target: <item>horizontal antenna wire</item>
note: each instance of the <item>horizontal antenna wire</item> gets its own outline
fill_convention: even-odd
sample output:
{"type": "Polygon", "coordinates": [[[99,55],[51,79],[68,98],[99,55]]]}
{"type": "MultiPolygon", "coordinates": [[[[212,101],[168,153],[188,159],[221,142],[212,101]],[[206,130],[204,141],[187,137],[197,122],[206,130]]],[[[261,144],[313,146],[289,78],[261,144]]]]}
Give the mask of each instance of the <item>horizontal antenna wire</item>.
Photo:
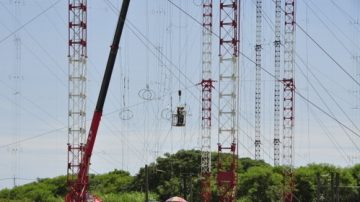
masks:
{"type": "Polygon", "coordinates": [[[35,16],[19,27],[13,31],[8,35],[7,36],[0,40],[0,44],[7,40],[9,38],[16,33],[22,29],[27,25],[29,24],[45,13],[59,3],[62,0],[58,0],[56,1],[44,10],[35,16]]]}
{"type": "MultiPolygon", "coordinates": [[[[324,114],[335,121],[336,122],[341,125],[348,130],[353,134],[360,138],[360,134],[359,134],[343,123],[333,116],[332,116],[327,112],[316,104],[304,96],[295,88],[295,93],[302,99],[310,104],[324,114]]],[[[317,46],[322,49],[329,57],[331,57],[334,62],[350,77],[360,86],[360,83],[355,80],[343,67],[322,48],[306,31],[302,29],[302,28],[299,24],[295,24],[315,43],[319,45],[317,46]]],[[[170,0],[167,1],[169,2],[181,11],[192,19],[198,24],[202,27],[202,23],[188,13],[170,0]]],[[[279,82],[284,83],[282,80],[278,80],[275,76],[262,66],[261,69],[270,76],[272,77],[279,82]]],[[[254,64],[256,64],[257,63],[248,56],[241,51],[239,49],[239,53],[245,58],[254,64]]],[[[218,35],[212,31],[213,35],[219,38],[219,35],[218,35]]]]}

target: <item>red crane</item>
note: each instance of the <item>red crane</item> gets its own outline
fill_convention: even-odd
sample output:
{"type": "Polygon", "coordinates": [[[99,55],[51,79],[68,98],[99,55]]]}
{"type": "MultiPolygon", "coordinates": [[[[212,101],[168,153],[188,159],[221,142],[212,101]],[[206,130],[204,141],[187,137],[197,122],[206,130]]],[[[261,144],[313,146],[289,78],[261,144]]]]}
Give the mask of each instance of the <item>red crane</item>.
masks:
{"type": "Polygon", "coordinates": [[[90,161],[98,129],[102,115],[103,108],[111,77],[116,58],[117,53],[120,40],[126,17],[130,1],[131,0],[124,0],[122,6],[114,36],[105,71],[104,75],[95,110],[93,116],[90,128],[88,135],[87,141],[84,147],[84,152],[80,164],[80,168],[77,177],[76,181],[74,182],[65,198],[65,202],[82,202],[94,200],[97,201],[101,201],[95,197],[91,196],[88,191],[89,185],[89,178],[88,174],[90,161]]]}

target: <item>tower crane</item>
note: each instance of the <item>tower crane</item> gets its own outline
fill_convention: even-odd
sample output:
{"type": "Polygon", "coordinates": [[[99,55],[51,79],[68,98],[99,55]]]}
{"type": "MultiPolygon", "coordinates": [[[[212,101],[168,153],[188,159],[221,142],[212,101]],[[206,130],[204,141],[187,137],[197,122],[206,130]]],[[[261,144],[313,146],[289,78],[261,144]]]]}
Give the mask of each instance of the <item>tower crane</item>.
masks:
{"type": "Polygon", "coordinates": [[[80,162],[80,167],[76,180],[72,185],[65,198],[65,202],[78,202],[97,201],[101,201],[100,199],[96,199],[96,197],[91,196],[88,191],[89,185],[89,178],[88,173],[89,169],[90,161],[96,138],[98,129],[102,115],[103,108],[111,77],[116,58],[117,53],[120,40],[126,17],[130,0],[123,0],[122,6],[114,36],[105,71],[102,83],[97,102],[93,116],[91,124],[86,143],[83,148],[84,152],[80,162]]]}

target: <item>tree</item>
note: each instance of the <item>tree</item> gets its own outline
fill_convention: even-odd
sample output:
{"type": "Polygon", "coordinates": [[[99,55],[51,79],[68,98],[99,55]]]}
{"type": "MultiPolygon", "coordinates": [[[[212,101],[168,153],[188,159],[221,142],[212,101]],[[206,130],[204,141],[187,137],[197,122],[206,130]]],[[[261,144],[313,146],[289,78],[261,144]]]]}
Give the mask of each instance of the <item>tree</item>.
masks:
{"type": "Polygon", "coordinates": [[[241,200],[239,201],[279,201],[281,196],[282,184],[282,176],[279,174],[273,172],[271,167],[267,166],[258,166],[249,168],[246,172],[239,175],[238,196],[241,200]]]}
{"type": "MultiPolygon", "coordinates": [[[[201,153],[197,150],[181,150],[174,154],[167,153],[148,166],[149,170],[149,177],[150,199],[163,201],[175,195],[184,197],[188,199],[192,196],[191,202],[200,202],[200,165],[201,153]]],[[[357,201],[360,197],[360,164],[347,168],[341,168],[326,164],[308,164],[310,165],[299,167],[294,169],[295,184],[295,190],[294,194],[299,201],[317,201],[317,192],[323,197],[323,201],[331,201],[339,193],[341,201],[357,201]],[[336,187],[336,181],[334,177],[337,173],[339,176],[339,188],[336,187]]],[[[263,161],[259,161],[248,158],[240,158],[238,162],[237,174],[238,178],[237,191],[237,201],[245,202],[258,201],[280,201],[284,187],[283,176],[284,166],[273,167],[263,161]]],[[[131,176],[129,172],[116,169],[106,174],[90,175],[90,191],[101,198],[105,201],[142,202],[144,199],[145,171],[142,167],[135,176],[131,176]]],[[[0,201],[9,202],[18,202],[47,201],[52,202],[63,201],[64,197],[67,192],[66,180],[66,176],[61,176],[54,178],[39,179],[35,182],[9,189],[0,190],[0,201]]],[[[211,185],[213,201],[217,201],[216,171],[217,159],[217,151],[212,154],[212,174],[211,185]]],[[[225,165],[229,163],[225,159],[231,160],[230,154],[222,154],[225,165]]]]}

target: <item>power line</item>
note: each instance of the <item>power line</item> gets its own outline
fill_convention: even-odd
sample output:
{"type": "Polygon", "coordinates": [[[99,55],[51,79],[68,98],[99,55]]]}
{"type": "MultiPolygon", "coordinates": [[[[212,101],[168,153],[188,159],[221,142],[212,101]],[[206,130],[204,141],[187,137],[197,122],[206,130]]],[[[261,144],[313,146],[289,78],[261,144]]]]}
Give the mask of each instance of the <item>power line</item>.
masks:
{"type": "Polygon", "coordinates": [[[8,147],[14,145],[27,141],[35,139],[40,137],[49,135],[62,130],[67,128],[65,127],[61,127],[63,128],[59,128],[55,129],[45,132],[39,134],[31,137],[25,138],[21,140],[10,143],[3,145],[0,146],[0,149],[8,147]]]}
{"type": "Polygon", "coordinates": [[[353,80],[356,84],[360,86],[360,82],[355,79],[340,63],[325,50],[312,36],[308,33],[297,23],[296,24],[297,26],[310,40],[330,58],[341,70],[353,80]]]}
{"type": "Polygon", "coordinates": [[[304,100],[307,102],[311,103],[310,104],[321,112],[325,114],[327,116],[332,119],[336,122],[341,125],[348,130],[353,134],[360,138],[360,135],[343,123],[331,115],[323,109],[317,105],[313,102],[311,101],[301,94],[296,90],[295,93],[299,96],[304,100]]]}
{"type": "MultiPolygon", "coordinates": [[[[339,105],[337,104],[340,109],[355,127],[358,129],[354,124],[353,122],[339,105]]],[[[301,57],[296,53],[296,55],[300,60],[304,65],[305,63],[301,57]]],[[[262,69],[266,72],[271,76],[274,77],[272,74],[264,69],[262,69]]],[[[269,24],[271,23],[271,20],[269,19],[265,21],[269,24]]],[[[250,59],[250,58],[246,56],[247,59],[254,63],[255,62],[250,59]]],[[[265,10],[264,12],[263,12],[266,17],[269,18],[266,14],[265,10]]],[[[333,100],[335,102],[333,98],[330,94],[329,92],[328,94],[333,100]]],[[[327,93],[328,91],[327,89],[323,87],[324,88],[327,93]]],[[[299,94],[299,92],[295,89],[297,94],[299,94]]],[[[319,82],[321,81],[317,81],[322,85],[320,86],[324,86],[319,82]]],[[[348,129],[350,128],[346,127],[344,127],[348,129]]],[[[340,125],[344,126],[343,124],[340,125]]],[[[332,115],[333,117],[335,116],[333,115],[332,115]]],[[[357,136],[359,136],[358,133],[357,136]]],[[[299,64],[298,66],[300,67],[299,64]]],[[[314,75],[312,72],[311,73],[314,75]]],[[[317,77],[316,79],[318,80],[317,77]]],[[[283,81],[278,81],[281,82],[283,81]]],[[[309,103],[311,104],[310,101],[309,103]]],[[[350,131],[352,131],[351,129],[350,131]]]]}
{"type": "MultiPolygon", "coordinates": [[[[65,88],[66,86],[66,85],[59,77],[49,66],[45,64],[44,60],[39,56],[28,46],[24,43],[21,44],[39,61],[39,63],[43,64],[43,68],[44,67],[61,83],[65,88]]],[[[50,56],[49,58],[53,58],[49,54],[31,34],[25,29],[25,30],[30,37],[48,56],[50,56]]],[[[57,67],[61,70],[64,75],[66,75],[65,73],[57,62],[53,59],[53,61],[57,67]]],[[[1,22],[0,22],[8,31],[12,31],[6,25],[1,22]]],[[[10,11],[0,2],[0,3],[10,14],[10,11]]],[[[15,17],[14,15],[13,17],[15,17]]]]}
{"type": "MultiPolygon", "coordinates": [[[[336,101],[330,93],[319,80],[311,70],[310,71],[313,76],[318,82],[324,90],[335,103],[338,107],[344,114],[357,130],[359,130],[359,129],[346,113],[336,101]]],[[[266,18],[265,19],[266,21],[269,25],[272,24],[272,23],[268,16],[267,16],[265,11],[262,13],[264,14],[266,18]]],[[[296,54],[296,55],[305,66],[307,66],[306,63],[302,57],[297,53],[296,54]]],[[[299,64],[295,64],[299,67],[300,69],[300,65],[299,64]]],[[[313,88],[315,90],[316,90],[314,86],[313,88]]],[[[319,97],[321,96],[318,93],[319,97]]],[[[274,32],[273,28],[272,31],[274,32]]],[[[269,27],[272,28],[272,26],[269,27]]],[[[323,103],[325,103],[324,100],[323,103]]],[[[333,113],[332,116],[334,116],[333,113]]]]}
{"type": "MultiPolygon", "coordinates": [[[[184,73],[160,50],[156,48],[156,47],[147,37],[143,35],[135,25],[129,20],[128,19],[128,23],[132,26],[130,27],[129,25],[130,30],[143,44],[152,54],[160,60],[162,60],[150,49],[149,45],[146,44],[145,41],[147,42],[162,56],[173,66],[178,70],[179,70],[179,73],[184,76],[185,79],[192,83],[193,83],[186,75],[185,73],[184,73]],[[142,38],[139,37],[137,33],[139,33],[140,34],[142,38]]],[[[107,0],[105,0],[109,3],[108,5],[112,7],[112,10],[117,12],[117,11],[113,4],[107,0]]],[[[182,80],[170,69],[168,69],[172,75],[174,75],[180,81],[182,80]]],[[[190,91],[190,94],[200,102],[199,98],[196,96],[190,91]]],[[[244,148],[248,150],[246,146],[245,148],[245,145],[240,145],[244,148]]],[[[195,20],[197,20],[190,15],[188,16],[190,16],[195,20]]],[[[203,26],[202,25],[199,21],[199,25],[203,26]]],[[[215,33],[211,31],[212,35],[213,34],[215,33]]],[[[216,121],[217,119],[217,117],[213,117],[215,118],[216,121]]],[[[181,7],[177,7],[180,9],[181,9],[181,7]]],[[[215,107],[218,107],[216,104],[215,107]]],[[[184,86],[184,82],[182,82],[183,84],[184,86]]]]}
{"type": "Polygon", "coordinates": [[[11,178],[1,178],[0,181],[12,180],[16,179],[17,180],[32,181],[34,181],[38,179],[27,178],[13,177],[11,178]]]}
{"type": "MultiPolygon", "coordinates": [[[[330,53],[325,50],[310,34],[297,22],[295,22],[296,26],[309,38],[312,42],[334,62],[338,67],[358,85],[360,86],[360,82],[355,79],[338,61],[332,56],[331,57],[330,53]]],[[[275,0],[273,0],[271,1],[275,4],[276,3],[275,0]]],[[[285,11],[282,7],[281,9],[285,14],[285,11]]]]}
{"type": "MultiPolygon", "coordinates": [[[[325,102],[323,98],[320,94],[318,90],[317,91],[313,84],[309,81],[310,86],[311,86],[320,99],[321,101],[325,106],[332,116],[334,116],[334,114],[330,108],[325,102]]],[[[313,77],[319,82],[321,86],[331,99],[333,100],[343,113],[345,113],[343,110],[334,99],[328,91],[320,82],[316,76],[309,70],[313,77]]],[[[340,126],[342,130],[343,130],[346,135],[350,140],[358,151],[360,151],[359,147],[356,144],[351,138],[348,133],[341,124],[340,126]]],[[[303,76],[305,76],[304,72],[299,68],[303,76]]],[[[345,116],[349,119],[349,118],[346,113],[345,116]]],[[[353,124],[354,124],[351,119],[350,120],[353,124]]],[[[299,66],[297,63],[296,65],[299,67],[299,66]]],[[[356,125],[354,125],[357,129],[356,125]]]]}
{"type": "Polygon", "coordinates": [[[339,154],[347,161],[346,157],[346,153],[336,140],[332,135],[328,128],[327,128],[317,115],[312,109],[311,112],[311,113],[318,124],[321,128],[325,134],[335,147],[339,154]]]}
{"type": "MultiPolygon", "coordinates": [[[[337,37],[333,30],[325,23],[323,19],[321,19],[317,12],[316,13],[310,5],[309,7],[309,4],[305,1],[304,0],[305,5],[311,10],[316,17],[325,27],[338,42],[352,57],[352,53],[351,52],[344,43],[344,42],[339,39],[339,37],[337,37]]],[[[322,11],[319,8],[318,9],[314,3],[314,6],[316,9],[322,11]]],[[[355,43],[351,43],[354,44],[355,46],[355,43]]]]}
{"type": "MultiPolygon", "coordinates": [[[[359,134],[346,125],[330,114],[313,102],[304,96],[295,88],[295,93],[302,99],[310,104],[324,114],[351,132],[351,133],[360,138],[360,134],[359,134]]],[[[167,1],[169,2],[188,16],[201,26],[202,26],[201,22],[200,22],[195,18],[192,16],[187,12],[177,5],[170,0],[167,1]]],[[[245,58],[249,61],[254,64],[256,64],[257,63],[248,56],[246,54],[239,50],[239,53],[245,58]]],[[[347,73],[360,87],[360,83],[355,80],[338,62],[334,59],[332,60],[341,67],[345,73],[347,73]]],[[[267,74],[276,80],[276,77],[266,69],[263,67],[260,68],[267,74]]],[[[309,38],[314,42],[316,42],[301,26],[297,24],[298,27],[305,33],[306,33],[309,38]]],[[[212,32],[214,36],[219,37],[216,33],[212,32]]],[[[278,82],[280,82],[284,84],[282,80],[278,80],[278,82]]],[[[318,46],[322,48],[320,45],[318,46]]],[[[331,57],[332,56],[328,55],[329,56],[331,57]]],[[[326,52],[324,49],[323,50],[326,52]]]]}
{"type": "MultiPolygon", "coordinates": [[[[295,93],[297,94],[306,101],[323,112],[328,116],[342,125],[356,135],[360,137],[360,135],[359,135],[344,124],[336,119],[336,118],[327,113],[326,111],[322,109],[314,103],[307,99],[303,96],[295,89],[295,93]]],[[[200,22],[195,18],[180,7],[175,4],[170,0],[168,0],[169,2],[188,16],[201,26],[202,26],[202,23],[200,22]]],[[[131,24],[137,32],[141,34],[144,39],[153,46],[155,47],[155,45],[150,42],[134,25],[130,22],[130,26],[131,24]]],[[[131,29],[131,30],[140,41],[152,52],[150,48],[134,31],[134,30],[131,29]]],[[[249,57],[242,52],[240,50],[240,54],[246,58],[248,60],[255,64],[255,62],[249,57]]],[[[164,56],[166,60],[170,61],[171,64],[177,68],[179,68],[177,66],[173,64],[171,60],[165,56],[161,51],[160,54],[164,56]]],[[[264,68],[260,68],[264,71],[269,75],[273,77],[275,76],[271,74],[271,73],[264,68]]],[[[216,33],[212,32],[212,34],[218,37],[219,37],[216,33]]],[[[112,4],[113,10],[114,11],[116,11],[116,9],[112,4]]],[[[191,81],[186,75],[185,74],[185,78],[191,81]]],[[[282,80],[277,82],[281,82],[282,84],[282,80]]],[[[176,76],[173,72],[171,73],[176,76]]],[[[197,98],[197,97],[192,94],[193,96],[197,98]]],[[[112,3],[110,2],[109,2],[110,4],[112,3]]]]}
{"type": "MultiPolygon", "coordinates": [[[[350,19],[350,21],[355,22],[356,22],[358,21],[349,14],[342,8],[332,0],[331,1],[331,2],[342,14],[350,19]]],[[[360,28],[359,30],[358,26],[355,26],[355,29],[359,32],[360,32],[360,28]]]]}
{"type": "MultiPolygon", "coordinates": [[[[54,120],[62,124],[64,123],[62,122],[48,112],[44,109],[43,110],[42,106],[29,99],[30,98],[26,97],[22,94],[20,94],[21,98],[25,99],[27,101],[35,107],[37,108],[50,117],[54,120]]],[[[7,84],[4,81],[0,80],[0,84],[1,82],[4,86],[13,91],[15,91],[15,89],[11,87],[7,84]]],[[[9,98],[7,98],[9,102],[13,103],[13,101],[9,98]]],[[[25,110],[29,111],[31,110],[29,110],[25,108],[24,108],[25,110]]]]}
{"type": "MultiPolygon", "coordinates": [[[[174,3],[170,0],[167,1],[170,3],[182,12],[189,17],[198,24],[198,25],[203,26],[201,22],[199,21],[194,17],[186,11],[176,4],[174,3]]],[[[243,53],[244,52],[239,51],[240,54],[250,61],[256,65],[256,62],[254,61],[249,57],[243,53]]],[[[261,68],[261,69],[271,76],[273,77],[275,76],[262,67],[261,68]]],[[[212,34],[218,38],[220,38],[220,36],[211,30],[209,30],[212,34]]],[[[251,155],[251,153],[248,149],[248,148],[243,145],[240,146],[243,146],[251,155]]],[[[249,139],[253,141],[252,138],[251,138],[247,135],[249,139]]],[[[282,81],[278,81],[281,82],[282,84],[282,81]]]]}
{"type": "MultiPolygon", "coordinates": [[[[50,60],[54,62],[54,63],[64,75],[68,75],[67,74],[54,58],[50,55],[49,51],[46,51],[45,49],[33,35],[25,28],[24,29],[25,31],[30,37],[48,57],[50,60]]],[[[12,17],[13,18],[20,24],[20,21],[15,14],[14,14],[6,7],[2,4],[1,4],[5,9],[12,17]]],[[[46,18],[49,20],[50,20],[50,18],[46,18]]],[[[9,31],[11,30],[7,28],[9,31]]],[[[54,24],[52,23],[51,23],[52,25],[54,24]]],[[[31,49],[30,52],[32,52],[31,49]]]]}
{"type": "MultiPolygon", "coordinates": [[[[63,130],[67,128],[67,126],[66,126],[59,128],[44,132],[27,138],[25,138],[21,140],[9,143],[4,145],[0,145],[0,149],[6,148],[6,147],[17,144],[28,141],[44,136],[50,135],[56,132],[63,130]]],[[[104,114],[103,117],[105,117],[118,112],[124,108],[120,108],[120,109],[115,110],[111,112],[104,114]]],[[[126,107],[126,108],[130,108],[135,107],[149,101],[144,101],[126,107]]]]}
{"type": "MultiPolygon", "coordinates": [[[[274,24],[266,13],[267,12],[263,11],[263,15],[266,17],[265,20],[269,26],[272,31],[275,32],[273,28],[274,24]]],[[[302,62],[305,66],[307,66],[302,57],[300,57],[300,56],[295,50],[296,55],[302,62]]],[[[333,80],[332,80],[332,82],[337,82],[333,80]]],[[[280,45],[284,46],[283,44],[280,45]]]]}
{"type": "MultiPolygon", "coordinates": [[[[324,11],[323,11],[317,6],[316,5],[313,1],[310,0],[310,4],[311,2],[316,8],[316,10],[320,11],[321,14],[325,17],[327,21],[330,21],[333,26],[336,27],[339,32],[350,42],[352,43],[350,44],[356,47],[356,48],[360,48],[359,44],[353,43],[353,41],[341,28],[324,13],[324,11]]],[[[312,12],[316,15],[318,14],[314,11],[312,12]]],[[[310,8],[309,5],[308,8],[310,8]]]]}
{"type": "MultiPolygon", "coordinates": [[[[0,44],[7,40],[9,38],[16,33],[32,22],[45,13],[59,3],[62,0],[58,0],[56,1],[44,10],[40,12],[40,13],[35,16],[19,27],[13,31],[5,37],[4,38],[0,40],[0,44]]],[[[0,2],[3,6],[4,6],[2,2],[0,2]]]]}
{"type": "MultiPolygon", "coordinates": [[[[356,125],[355,123],[349,116],[341,106],[330,93],[328,89],[322,84],[317,76],[309,69],[309,71],[311,74],[319,84],[326,93],[336,105],[350,122],[357,131],[359,132],[360,130],[356,125]]],[[[311,83],[309,80],[309,82],[310,84],[315,91],[326,106],[328,110],[334,117],[334,115],[331,111],[330,106],[329,108],[321,97],[320,94],[311,83]]],[[[304,64],[304,61],[297,55],[301,62],[304,64]]],[[[302,73],[304,74],[300,67],[301,66],[297,64],[297,65],[302,73]]]]}

